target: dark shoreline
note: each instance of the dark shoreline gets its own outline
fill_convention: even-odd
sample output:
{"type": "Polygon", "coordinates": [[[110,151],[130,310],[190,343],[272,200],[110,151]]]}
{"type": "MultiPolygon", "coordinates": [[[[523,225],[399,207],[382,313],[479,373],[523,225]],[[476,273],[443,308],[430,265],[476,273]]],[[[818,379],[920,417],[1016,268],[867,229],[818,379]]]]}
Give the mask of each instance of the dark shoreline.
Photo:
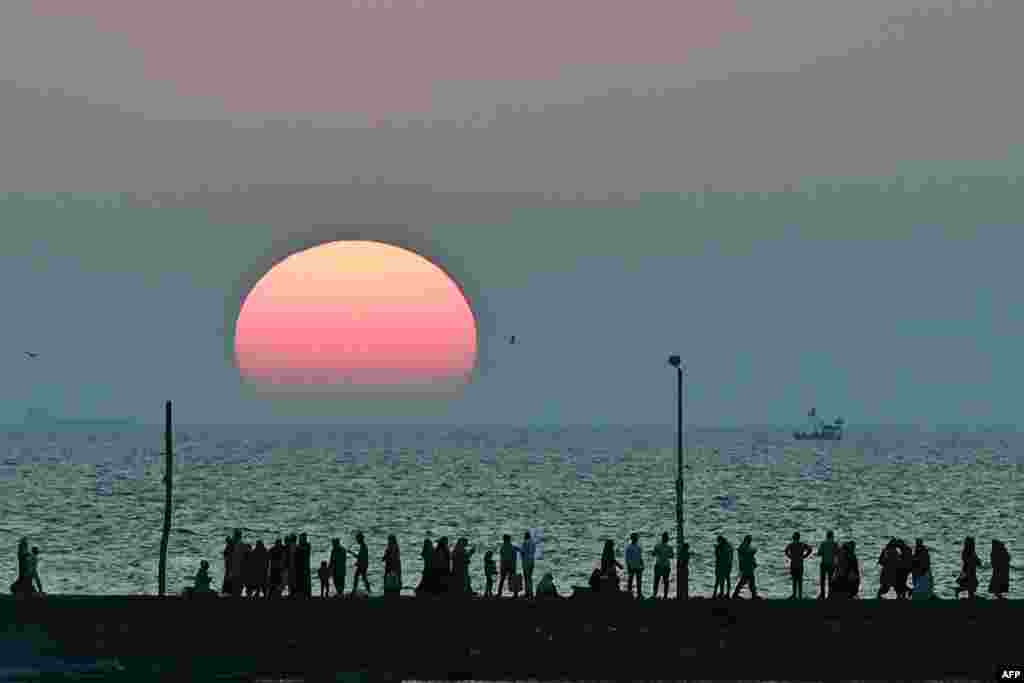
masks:
{"type": "Polygon", "coordinates": [[[334,680],[336,671],[361,672],[369,680],[395,680],[403,678],[502,680],[776,679],[797,680],[969,678],[992,680],[997,666],[1023,666],[1024,652],[1020,640],[1024,601],[906,601],[726,600],[651,601],[579,599],[553,601],[392,598],[305,600],[186,599],[149,596],[51,596],[30,600],[0,599],[3,642],[30,642],[39,656],[111,658],[125,667],[124,680],[156,679],[204,680],[233,671],[243,680],[257,680],[258,674],[297,675],[299,680],[334,680]]]}

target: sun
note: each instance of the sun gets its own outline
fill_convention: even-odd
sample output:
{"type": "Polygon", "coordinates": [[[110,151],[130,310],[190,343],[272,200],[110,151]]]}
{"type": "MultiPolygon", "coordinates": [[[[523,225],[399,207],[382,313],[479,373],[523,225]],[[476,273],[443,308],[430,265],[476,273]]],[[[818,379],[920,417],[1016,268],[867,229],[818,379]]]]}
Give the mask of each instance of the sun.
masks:
{"type": "Polygon", "coordinates": [[[368,393],[438,390],[466,384],[477,360],[477,327],[471,307],[459,286],[439,266],[412,251],[381,242],[349,240],[326,243],[288,256],[268,271],[245,297],[237,318],[234,350],[238,369],[247,383],[303,393],[368,393]]]}

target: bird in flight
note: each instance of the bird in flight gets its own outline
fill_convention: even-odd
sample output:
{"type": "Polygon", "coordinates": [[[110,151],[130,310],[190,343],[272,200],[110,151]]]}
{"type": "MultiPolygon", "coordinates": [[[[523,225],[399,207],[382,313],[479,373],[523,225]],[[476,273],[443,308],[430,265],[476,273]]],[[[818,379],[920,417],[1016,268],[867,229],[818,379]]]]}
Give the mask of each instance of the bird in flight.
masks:
{"type": "Polygon", "coordinates": [[[516,340],[516,338],[514,335],[509,337],[509,343],[511,344],[515,344],[516,340]]]}
{"type": "Polygon", "coordinates": [[[36,358],[40,355],[38,353],[27,351],[25,351],[26,356],[30,358],[36,358]]]}

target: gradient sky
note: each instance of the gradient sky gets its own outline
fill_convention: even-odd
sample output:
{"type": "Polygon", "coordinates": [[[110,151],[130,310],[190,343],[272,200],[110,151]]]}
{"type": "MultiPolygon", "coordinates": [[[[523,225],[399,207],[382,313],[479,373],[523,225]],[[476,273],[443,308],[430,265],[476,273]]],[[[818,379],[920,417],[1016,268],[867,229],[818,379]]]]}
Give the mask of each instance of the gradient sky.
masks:
{"type": "Polygon", "coordinates": [[[170,397],[182,422],[348,419],[474,423],[669,423],[674,419],[669,353],[681,353],[689,362],[688,419],[697,424],[800,423],[811,404],[850,423],[1016,423],[1023,319],[1018,301],[1023,143],[1021,132],[1024,2],[923,0],[657,0],[261,2],[8,0],[0,4],[0,294],[4,307],[2,421],[18,421],[31,402],[64,414],[134,415],[157,423],[170,397]],[[398,226],[446,271],[457,275],[480,322],[481,373],[456,401],[373,401],[364,406],[270,401],[245,391],[229,353],[233,333],[225,322],[240,285],[310,240],[345,232],[387,241],[398,226]],[[21,353],[28,348],[43,354],[30,364],[21,353]]]}

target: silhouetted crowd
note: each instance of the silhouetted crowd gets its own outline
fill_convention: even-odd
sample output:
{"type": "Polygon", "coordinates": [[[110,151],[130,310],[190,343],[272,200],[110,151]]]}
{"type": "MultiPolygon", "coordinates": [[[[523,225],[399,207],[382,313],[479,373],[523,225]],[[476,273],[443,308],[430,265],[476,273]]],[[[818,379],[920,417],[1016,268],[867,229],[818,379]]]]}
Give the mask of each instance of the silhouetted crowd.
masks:
{"type": "MultiPolygon", "coordinates": [[[[306,533],[288,534],[267,548],[261,538],[253,545],[244,540],[240,528],[226,538],[223,554],[223,580],[218,593],[238,597],[313,597],[312,548],[306,533]]],[[[421,551],[422,573],[417,586],[404,586],[400,549],[395,535],[389,535],[381,560],[383,564],[382,594],[398,595],[403,588],[413,588],[417,596],[477,595],[472,586],[470,565],[479,548],[460,537],[451,549],[448,536],[424,539],[421,551]]],[[[519,545],[513,545],[511,535],[504,535],[500,545],[483,553],[484,597],[502,596],[507,585],[514,598],[560,598],[551,573],[545,573],[535,588],[534,571],[537,546],[528,531],[519,545]]],[[[919,537],[912,549],[903,539],[891,538],[879,554],[879,598],[893,591],[898,599],[929,599],[935,597],[930,550],[919,537]]],[[[713,547],[715,579],[711,598],[738,598],[741,590],[748,587],[752,599],[758,599],[756,549],[749,534],[735,547],[723,536],[718,536],[713,547]],[[732,589],[733,557],[738,560],[738,581],[732,589]]],[[[861,568],[855,541],[837,543],[831,530],[817,548],[819,563],[819,598],[856,598],[861,592],[861,568]]],[[[372,593],[369,577],[369,550],[363,533],[355,533],[356,548],[351,550],[342,545],[339,538],[332,538],[329,558],[320,562],[317,572],[321,597],[330,597],[332,583],[335,596],[345,595],[350,554],[354,558],[351,592],[355,596],[361,582],[367,596],[372,593]]],[[[632,533],[625,549],[625,566],[619,562],[613,540],[605,540],[600,562],[589,578],[589,593],[609,594],[621,592],[620,569],[627,572],[627,595],[642,598],[644,556],[637,533],[632,533]]],[[[954,594],[977,595],[979,569],[991,569],[988,592],[1001,600],[1009,590],[1011,559],[1004,542],[993,540],[987,568],[978,557],[973,537],[965,538],[954,594]]],[[[43,594],[38,571],[39,548],[29,549],[27,537],[18,543],[18,578],[10,587],[13,594],[23,596],[43,594]]],[[[796,533],[781,552],[789,563],[793,599],[803,599],[804,564],[816,551],[796,533]]],[[[666,532],[654,549],[653,598],[661,587],[666,599],[675,551],[666,532]]],[[[215,595],[208,561],[203,560],[185,596],[215,595]]],[[[690,546],[684,542],[677,564],[683,574],[677,577],[684,597],[689,597],[690,546]]]]}

